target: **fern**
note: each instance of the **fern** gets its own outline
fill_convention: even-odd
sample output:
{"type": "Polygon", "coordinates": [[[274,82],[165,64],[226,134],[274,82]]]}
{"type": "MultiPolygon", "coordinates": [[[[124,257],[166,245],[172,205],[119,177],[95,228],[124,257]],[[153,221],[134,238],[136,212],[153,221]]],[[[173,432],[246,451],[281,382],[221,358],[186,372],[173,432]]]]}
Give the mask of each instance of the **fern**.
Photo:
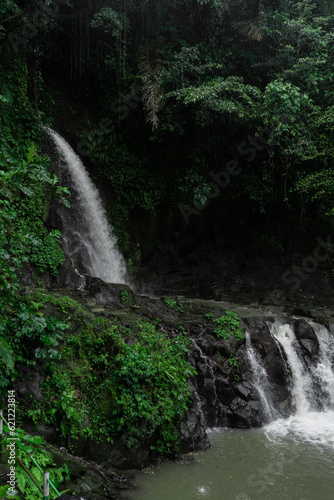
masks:
{"type": "Polygon", "coordinates": [[[28,477],[25,472],[24,473],[22,468],[22,474],[20,470],[19,473],[16,478],[17,484],[18,489],[23,493],[25,492],[26,488],[26,477],[28,477]]]}
{"type": "MultiPolygon", "coordinates": [[[[25,499],[34,500],[40,500],[41,494],[39,490],[33,481],[25,471],[19,467],[17,469],[18,474],[17,475],[17,486],[20,491],[24,496],[25,499]]],[[[39,481],[39,484],[43,485],[43,481],[39,481]]],[[[31,474],[35,477],[33,473],[31,474]]],[[[36,477],[37,483],[38,481],[36,477]]]]}
{"type": "Polygon", "coordinates": [[[36,145],[32,144],[33,145],[29,146],[27,154],[27,160],[28,164],[32,163],[32,162],[36,156],[37,152],[36,145]]]}

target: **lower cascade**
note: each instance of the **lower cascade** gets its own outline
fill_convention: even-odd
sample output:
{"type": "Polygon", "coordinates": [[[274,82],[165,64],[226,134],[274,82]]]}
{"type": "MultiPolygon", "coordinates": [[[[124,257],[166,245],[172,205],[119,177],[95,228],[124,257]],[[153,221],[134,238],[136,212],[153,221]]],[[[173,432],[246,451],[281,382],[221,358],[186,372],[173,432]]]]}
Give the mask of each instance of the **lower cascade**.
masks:
{"type": "Polygon", "coordinates": [[[253,381],[255,385],[257,390],[263,406],[263,410],[265,419],[269,421],[274,419],[278,417],[278,413],[274,406],[270,396],[270,389],[269,384],[268,375],[262,363],[259,355],[253,347],[251,341],[251,336],[249,331],[247,329],[246,334],[246,346],[247,356],[253,373],[254,379],[253,381]]]}
{"type": "Polygon", "coordinates": [[[191,337],[192,353],[192,364],[196,367],[197,375],[193,384],[194,400],[194,411],[204,428],[247,428],[264,426],[279,433],[300,432],[308,434],[316,421],[319,425],[313,435],[324,433],[334,444],[334,336],[327,327],[304,318],[280,318],[271,316],[271,320],[246,320],[245,341],[240,343],[234,358],[228,353],[229,347],[222,342],[218,342],[208,335],[191,337]],[[238,371],[233,371],[236,364],[238,371]]]}
{"type": "Polygon", "coordinates": [[[293,325],[277,319],[272,323],[268,324],[270,333],[276,344],[286,368],[288,387],[291,397],[291,414],[287,419],[279,416],[280,412],[273,400],[273,394],[263,361],[255,352],[249,340],[247,350],[253,374],[253,382],[259,394],[268,423],[266,427],[267,437],[292,435],[293,437],[309,441],[325,443],[330,446],[334,445],[334,338],[332,334],[325,326],[308,320],[310,339],[298,339],[293,325]]]}
{"type": "Polygon", "coordinates": [[[126,268],[124,260],[116,245],[116,239],[108,222],[99,193],[89,176],[87,171],[81,160],[64,138],[51,129],[45,129],[55,145],[59,156],[59,174],[61,183],[69,185],[71,193],[71,208],[64,208],[57,210],[57,214],[61,219],[64,251],[80,278],[79,287],[83,287],[85,280],[84,275],[96,277],[111,283],[126,283],[126,268]]]}

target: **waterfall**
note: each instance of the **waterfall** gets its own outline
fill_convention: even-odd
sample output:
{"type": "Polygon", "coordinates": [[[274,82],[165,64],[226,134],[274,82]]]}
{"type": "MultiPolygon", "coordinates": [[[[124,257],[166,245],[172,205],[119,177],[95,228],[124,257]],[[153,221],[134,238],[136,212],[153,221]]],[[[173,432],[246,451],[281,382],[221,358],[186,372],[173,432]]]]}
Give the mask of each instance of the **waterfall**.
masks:
{"type": "Polygon", "coordinates": [[[59,156],[59,163],[61,182],[69,174],[70,189],[72,194],[71,203],[71,209],[63,210],[61,216],[63,223],[63,245],[65,253],[72,261],[73,266],[84,281],[84,274],[100,278],[107,282],[126,283],[126,269],[124,260],[116,245],[116,240],[112,233],[99,193],[89,176],[81,160],[68,143],[57,133],[50,129],[46,129],[57,149],[59,156]]]}
{"type": "Polygon", "coordinates": [[[270,395],[271,391],[267,373],[260,357],[253,347],[251,342],[251,338],[250,334],[248,330],[246,330],[245,339],[246,337],[246,351],[247,355],[251,368],[254,379],[253,380],[254,385],[259,395],[260,399],[262,403],[264,413],[267,420],[270,421],[279,416],[277,411],[274,407],[270,395]]]}
{"type": "Polygon", "coordinates": [[[292,325],[277,320],[270,327],[271,334],[279,345],[282,353],[285,357],[287,365],[291,374],[290,389],[295,409],[294,414],[286,419],[279,418],[271,422],[266,429],[267,438],[274,440],[290,435],[293,439],[307,441],[317,444],[321,443],[332,447],[334,443],[334,364],[333,353],[334,341],[333,336],[325,326],[309,321],[309,323],[317,337],[319,345],[319,355],[310,363],[306,364],[303,358],[302,351],[292,325]],[[322,409],[319,409],[319,396],[321,396],[322,409]]]}
{"type": "Polygon", "coordinates": [[[313,401],[312,392],[312,379],[310,374],[304,365],[297,349],[298,343],[291,325],[289,324],[282,324],[277,321],[270,326],[271,334],[278,342],[285,353],[291,373],[291,391],[295,407],[297,413],[303,413],[311,410],[313,401]]]}
{"type": "Polygon", "coordinates": [[[327,410],[334,408],[334,372],[333,368],[334,362],[334,338],[325,326],[309,321],[309,323],[316,335],[319,343],[320,355],[318,362],[313,371],[314,374],[320,382],[322,391],[324,395],[323,400],[324,409],[327,410]]]}

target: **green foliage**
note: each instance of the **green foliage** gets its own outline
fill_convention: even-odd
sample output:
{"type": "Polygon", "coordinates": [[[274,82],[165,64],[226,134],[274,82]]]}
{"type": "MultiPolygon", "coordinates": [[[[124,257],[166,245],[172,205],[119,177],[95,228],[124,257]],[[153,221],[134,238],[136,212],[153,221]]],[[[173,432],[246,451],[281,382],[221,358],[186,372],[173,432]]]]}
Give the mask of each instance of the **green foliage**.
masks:
{"type": "Polygon", "coordinates": [[[60,359],[59,342],[62,338],[66,325],[55,317],[45,318],[38,311],[38,304],[29,304],[20,285],[20,274],[23,266],[36,267],[41,271],[49,270],[53,274],[57,274],[57,268],[64,259],[64,255],[60,245],[60,231],[47,229],[45,222],[51,197],[58,197],[66,203],[64,196],[68,190],[59,186],[57,177],[49,174],[49,159],[41,154],[37,145],[42,136],[40,124],[36,119],[28,98],[28,81],[27,70],[24,60],[18,57],[13,59],[10,67],[0,75],[0,84],[4,97],[0,102],[0,278],[0,355],[2,361],[0,371],[0,385],[3,389],[10,382],[15,381],[19,364],[33,365],[46,360],[53,362],[60,359]]]}
{"type": "Polygon", "coordinates": [[[165,63],[163,70],[163,87],[166,92],[167,96],[171,96],[181,88],[189,88],[196,83],[199,84],[203,79],[210,82],[215,73],[225,69],[226,61],[214,62],[209,54],[205,53],[205,48],[197,45],[183,45],[180,50],[174,52],[165,63]]]}
{"type": "Polygon", "coordinates": [[[232,336],[237,340],[242,340],[244,337],[244,332],[237,314],[232,311],[226,311],[224,316],[213,320],[216,326],[214,332],[218,338],[228,339],[232,336]]]}
{"type": "MultiPolygon", "coordinates": [[[[40,500],[41,494],[36,485],[29,476],[24,468],[28,469],[30,473],[42,488],[43,482],[43,474],[41,470],[48,470],[50,474],[50,479],[56,488],[65,480],[69,480],[68,468],[65,463],[62,467],[56,467],[53,461],[51,453],[47,450],[47,446],[44,440],[39,436],[31,436],[18,427],[15,432],[16,436],[15,444],[16,458],[15,473],[16,471],[16,485],[25,500],[40,500]],[[38,463],[39,467],[35,464],[34,460],[38,463]]],[[[9,430],[7,426],[4,426],[5,433],[3,442],[5,447],[11,444],[13,438],[9,436],[9,430]]],[[[54,499],[58,497],[57,493],[50,486],[50,500],[54,499]]],[[[19,496],[8,496],[8,498],[22,498],[19,496]]]]}
{"type": "Polygon", "coordinates": [[[330,106],[321,116],[318,116],[313,129],[314,138],[313,143],[313,150],[305,149],[303,160],[307,167],[300,174],[294,187],[293,191],[305,197],[305,201],[311,204],[318,206],[319,210],[323,217],[331,216],[334,212],[334,199],[333,195],[334,181],[334,172],[333,168],[334,154],[333,140],[334,122],[334,107],[330,106]]]}
{"type": "Polygon", "coordinates": [[[165,305],[170,308],[175,309],[175,311],[179,313],[183,313],[184,311],[184,307],[182,303],[181,302],[181,297],[178,297],[178,301],[170,297],[165,297],[164,300],[165,305]]]}
{"type": "Polygon", "coordinates": [[[272,38],[275,43],[273,47],[275,55],[266,63],[271,65],[271,72],[283,77],[285,81],[289,81],[294,84],[300,86],[312,96],[321,102],[321,99],[329,99],[331,83],[333,76],[333,69],[330,64],[331,52],[333,45],[333,37],[329,29],[331,21],[330,17],[314,15],[316,4],[306,0],[294,4],[289,13],[284,13],[277,10],[267,17],[267,21],[272,38]]]}
{"type": "Polygon", "coordinates": [[[211,320],[213,317],[213,313],[206,313],[205,316],[206,319],[211,320]]]}
{"type": "Polygon", "coordinates": [[[110,34],[114,37],[118,38],[121,34],[121,32],[124,28],[124,18],[121,14],[109,7],[104,7],[96,14],[95,14],[91,22],[91,27],[96,28],[103,29],[104,33],[110,34]]]}
{"type": "Polygon", "coordinates": [[[172,340],[157,331],[153,325],[147,324],[138,324],[139,334],[139,342],[133,345],[127,345],[124,353],[117,355],[115,359],[116,370],[114,371],[115,385],[119,387],[121,382],[121,389],[115,410],[113,415],[121,417],[121,421],[125,418],[125,423],[129,436],[127,440],[129,445],[136,444],[136,438],[133,434],[133,429],[139,429],[142,437],[151,438],[155,430],[159,430],[160,437],[157,441],[157,449],[161,452],[167,452],[171,451],[177,439],[176,423],[184,414],[190,399],[190,389],[187,385],[187,379],[194,374],[193,368],[185,361],[184,356],[188,351],[189,343],[184,337],[180,336],[172,340]]]}
{"type": "Polygon", "coordinates": [[[171,339],[155,325],[148,323],[137,323],[131,331],[123,330],[104,318],[90,319],[86,320],[80,319],[80,328],[75,334],[68,336],[62,351],[62,367],[51,371],[44,389],[45,400],[52,401],[40,409],[36,407],[31,414],[34,419],[58,426],[61,434],[75,439],[79,434],[109,441],[121,433],[126,444],[130,447],[147,441],[151,447],[156,446],[159,452],[168,453],[175,448],[178,434],[176,426],[184,414],[191,399],[191,393],[187,380],[194,374],[194,370],[186,359],[190,343],[183,334],[171,339]]]}
{"type": "MultiPolygon", "coordinates": [[[[108,211],[120,244],[135,269],[136,246],[139,241],[144,253],[159,237],[159,221],[164,220],[169,224],[179,224],[179,203],[195,202],[197,214],[207,218],[203,209],[211,202],[225,215],[228,206],[247,215],[247,222],[254,212],[261,214],[279,213],[299,211],[301,224],[315,213],[323,218],[332,210],[330,197],[331,181],[327,183],[326,172],[333,160],[326,155],[326,138],[330,132],[317,126],[319,119],[334,102],[332,10],[328,2],[291,1],[231,2],[223,0],[202,0],[163,2],[113,2],[109,5],[83,0],[82,9],[77,2],[64,14],[61,7],[55,18],[55,32],[47,39],[36,35],[37,59],[43,64],[49,81],[54,82],[53,71],[71,76],[71,80],[57,81],[55,93],[67,95],[66,110],[83,124],[78,145],[91,162],[95,176],[105,182],[106,192],[113,192],[112,203],[108,211]],[[210,202],[216,197],[210,173],[224,171],[226,163],[241,154],[242,176],[233,179],[222,198],[210,202]],[[258,138],[264,126],[273,130],[269,140],[251,145],[249,149],[240,145],[250,137],[258,138]],[[148,240],[137,223],[139,218],[152,228],[148,240]],[[50,66],[49,53],[64,54],[64,47],[71,47],[68,59],[55,55],[50,66]],[[83,114],[81,104],[88,103],[83,114]],[[145,125],[146,117],[153,127],[145,125]],[[73,35],[78,43],[70,43],[73,35]]],[[[21,76],[16,95],[25,95],[31,79],[37,79],[32,73],[29,78],[21,76]]],[[[259,216],[257,220],[257,234],[263,233],[271,226],[267,218],[259,216]]],[[[11,108],[5,90],[0,87],[1,105],[8,115],[11,108]]]]}
{"type": "Polygon", "coordinates": [[[123,211],[127,211],[137,206],[149,212],[154,213],[156,207],[159,203],[162,195],[157,180],[151,176],[145,160],[140,159],[134,154],[130,150],[125,143],[119,140],[116,133],[105,133],[101,132],[97,138],[92,124],[88,124],[91,132],[81,136],[83,142],[91,160],[96,164],[99,176],[110,181],[116,195],[116,200],[120,207],[115,210],[123,211]]]}
{"type": "Polygon", "coordinates": [[[59,343],[63,338],[63,333],[68,325],[62,322],[57,318],[52,316],[44,318],[42,314],[36,311],[36,304],[27,304],[24,298],[13,292],[0,298],[0,358],[2,362],[0,370],[0,387],[5,388],[10,380],[15,381],[17,374],[17,364],[35,365],[39,360],[48,360],[51,367],[61,356],[59,349],[59,343]]]}
{"type": "Polygon", "coordinates": [[[233,357],[235,356],[230,355],[228,359],[229,360],[227,360],[230,365],[230,366],[234,367],[239,368],[239,364],[238,363],[237,358],[233,357]]]}
{"type": "Polygon", "coordinates": [[[130,294],[128,290],[123,290],[120,295],[121,295],[121,300],[122,304],[126,305],[126,304],[130,303],[132,299],[131,298],[130,294]]]}
{"type": "Polygon", "coordinates": [[[61,235],[60,230],[52,230],[49,234],[45,236],[41,243],[39,248],[35,246],[31,251],[30,260],[33,264],[35,264],[39,271],[43,272],[49,269],[52,275],[57,275],[58,271],[58,266],[64,262],[65,258],[64,253],[60,245],[61,235]]]}
{"type": "Polygon", "coordinates": [[[146,54],[142,59],[140,65],[141,75],[143,84],[142,97],[146,112],[146,121],[151,124],[153,130],[157,128],[159,121],[158,114],[161,108],[161,93],[160,89],[161,83],[161,69],[160,65],[153,66],[150,60],[149,54],[146,54]]]}
{"type": "Polygon", "coordinates": [[[19,147],[9,150],[8,146],[0,143],[0,192],[1,196],[0,205],[0,250],[3,254],[3,258],[17,268],[24,262],[35,263],[40,270],[50,269],[54,275],[57,271],[57,266],[64,261],[64,255],[60,245],[60,231],[47,231],[44,224],[45,198],[45,184],[54,184],[48,173],[48,159],[38,155],[35,144],[29,147],[25,158],[22,154],[19,147]]]}
{"type": "Polygon", "coordinates": [[[168,307],[173,308],[175,308],[177,304],[177,301],[173,299],[170,297],[166,297],[164,298],[164,302],[168,307]]]}
{"type": "Polygon", "coordinates": [[[58,265],[64,261],[64,255],[60,245],[60,231],[48,230],[45,221],[48,214],[48,208],[52,198],[60,198],[66,205],[67,201],[64,195],[68,193],[67,189],[59,186],[57,177],[49,174],[49,158],[41,154],[39,146],[43,133],[40,120],[36,118],[35,111],[28,98],[29,88],[29,78],[26,62],[23,57],[16,56],[0,75],[0,93],[2,97],[0,104],[0,254],[8,266],[17,271],[25,263],[34,264],[42,271],[49,270],[56,275],[58,265]]]}
{"type": "Polygon", "coordinates": [[[282,149],[289,147],[290,151],[292,147],[291,143],[297,135],[299,140],[307,135],[307,131],[304,121],[308,114],[316,110],[316,108],[310,98],[306,93],[301,92],[300,88],[295,86],[288,82],[279,79],[268,84],[263,97],[263,103],[261,106],[261,113],[264,123],[272,128],[273,132],[269,140],[270,145],[276,144],[280,145],[282,149]]]}
{"type": "Polygon", "coordinates": [[[2,498],[4,500],[10,499],[11,500],[21,500],[19,496],[17,495],[11,495],[8,497],[7,498],[7,493],[10,487],[9,485],[5,486],[0,486],[0,498],[2,498]]]}
{"type": "MultiPolygon", "coordinates": [[[[255,87],[249,85],[245,85],[242,78],[233,76],[225,79],[220,77],[208,82],[198,87],[190,87],[178,90],[175,94],[177,99],[182,99],[185,105],[200,103],[204,106],[212,111],[217,113],[223,118],[227,115],[234,114],[239,118],[246,118],[249,120],[256,116],[256,106],[261,98],[261,91],[255,87]]],[[[199,122],[204,126],[206,122],[199,122]]]]}
{"type": "MultiPolygon", "coordinates": [[[[54,14],[29,34],[17,54],[10,45],[10,35],[22,36],[40,3],[7,0],[0,5],[0,327],[1,387],[16,379],[18,363],[34,364],[49,361],[46,372],[57,396],[48,408],[33,408],[31,416],[56,424],[63,435],[98,434],[107,440],[123,430],[130,446],[140,428],[150,440],[154,432],[171,447],[175,430],[179,394],[184,404],[187,392],[178,367],[185,363],[186,352],[177,352],[175,341],[145,325],[133,326],[131,334],[105,320],[93,321],[68,298],[23,297],[18,274],[24,265],[55,274],[64,257],[60,244],[60,233],[45,226],[46,217],[51,197],[58,197],[66,204],[66,189],[58,185],[58,178],[48,175],[49,161],[39,151],[44,113],[49,109],[58,123],[73,123],[86,123],[87,129],[79,133],[81,151],[88,156],[94,173],[103,182],[111,204],[108,210],[114,230],[134,269],[141,263],[141,245],[146,256],[159,239],[161,220],[179,229],[178,205],[187,201],[197,206],[196,233],[198,237],[208,221],[216,242],[228,240],[235,220],[251,228],[258,225],[253,234],[275,252],[289,251],[288,238],[274,233],[288,220],[295,233],[297,225],[312,220],[325,224],[334,213],[333,8],[330,1],[260,1],[194,0],[110,2],[74,1],[69,9],[60,2],[54,14]],[[49,299],[61,314],[82,315],[78,331],[61,346],[65,324],[40,312],[49,299]],[[223,197],[215,193],[212,180],[221,188],[228,162],[237,157],[243,174],[227,179],[223,197]],[[212,218],[230,219],[231,212],[236,216],[222,232],[212,218]],[[144,226],[151,228],[146,248],[143,243],[144,226]],[[103,409],[104,418],[95,417],[95,408],[103,409]],[[154,341],[156,335],[166,360],[154,341]],[[71,368],[60,371],[60,361],[71,368]],[[65,108],[71,119],[61,116],[65,108]],[[56,87],[49,101],[50,86],[56,87]],[[154,128],[145,124],[146,117],[154,128]]],[[[218,338],[243,338],[238,316],[228,310],[223,317],[213,320],[218,338]]],[[[181,314],[185,308],[181,301],[166,297],[163,304],[181,314]]],[[[131,298],[122,291],[121,302],[128,306],[131,298]]],[[[165,239],[174,233],[164,228],[165,239]]],[[[227,361],[234,367],[234,357],[227,361]]],[[[214,319],[210,312],[205,319],[214,319]]]]}
{"type": "MultiPolygon", "coordinates": [[[[231,354],[227,360],[228,364],[232,367],[238,369],[240,368],[238,361],[238,358],[237,358],[231,354]]],[[[240,381],[240,377],[238,374],[234,373],[233,377],[234,379],[234,381],[238,382],[240,381]]],[[[226,357],[225,359],[220,353],[217,353],[218,357],[224,362],[226,361],[226,357]]]]}

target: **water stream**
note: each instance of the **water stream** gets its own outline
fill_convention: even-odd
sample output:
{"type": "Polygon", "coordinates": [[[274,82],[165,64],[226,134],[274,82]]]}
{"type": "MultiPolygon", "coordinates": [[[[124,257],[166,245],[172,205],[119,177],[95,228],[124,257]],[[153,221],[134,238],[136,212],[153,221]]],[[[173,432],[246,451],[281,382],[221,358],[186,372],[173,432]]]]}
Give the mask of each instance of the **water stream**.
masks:
{"type": "Polygon", "coordinates": [[[313,406],[314,399],[312,392],[312,379],[310,374],[307,370],[302,361],[302,357],[298,354],[298,343],[291,324],[281,324],[278,320],[270,326],[270,330],[273,337],[278,341],[286,356],[288,364],[290,368],[292,378],[291,385],[291,391],[297,415],[310,411],[313,406]]]}
{"type": "Polygon", "coordinates": [[[245,335],[246,339],[246,350],[249,361],[254,376],[253,382],[258,392],[263,407],[265,418],[266,416],[267,421],[271,421],[279,416],[278,413],[273,404],[270,397],[270,390],[268,377],[265,369],[256,350],[253,347],[251,341],[251,336],[249,331],[246,331],[245,335]]]}
{"type": "Polygon", "coordinates": [[[50,129],[45,129],[56,147],[59,157],[60,180],[62,185],[69,185],[71,192],[71,209],[64,208],[57,213],[61,217],[63,226],[62,235],[65,254],[70,258],[77,273],[84,282],[84,274],[100,278],[107,282],[116,283],[126,283],[126,269],[124,260],[116,245],[116,240],[106,216],[99,193],[81,160],[68,143],[57,133],[50,129]]]}
{"type": "Polygon", "coordinates": [[[334,372],[333,368],[334,362],[334,337],[325,326],[309,321],[309,323],[316,335],[318,339],[320,351],[321,354],[317,364],[314,370],[315,375],[321,383],[322,392],[324,393],[323,402],[325,410],[334,409],[334,372]]]}

